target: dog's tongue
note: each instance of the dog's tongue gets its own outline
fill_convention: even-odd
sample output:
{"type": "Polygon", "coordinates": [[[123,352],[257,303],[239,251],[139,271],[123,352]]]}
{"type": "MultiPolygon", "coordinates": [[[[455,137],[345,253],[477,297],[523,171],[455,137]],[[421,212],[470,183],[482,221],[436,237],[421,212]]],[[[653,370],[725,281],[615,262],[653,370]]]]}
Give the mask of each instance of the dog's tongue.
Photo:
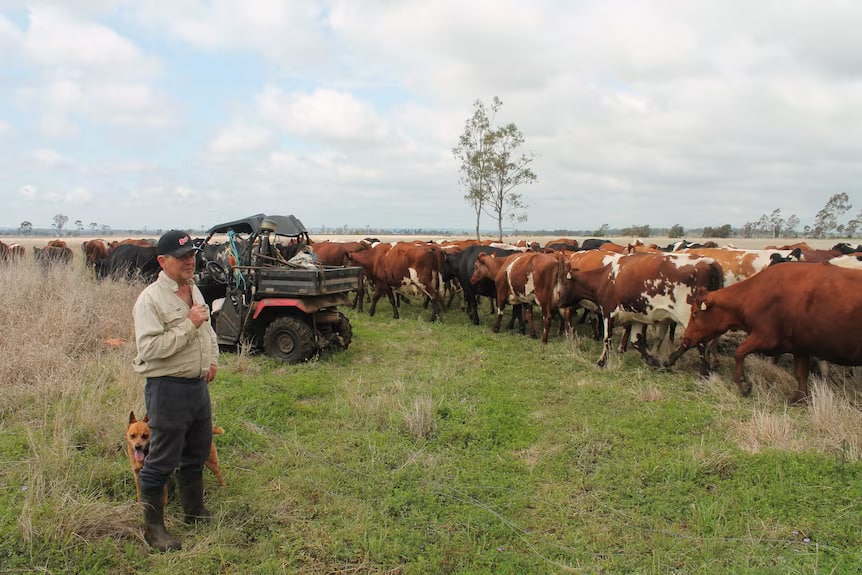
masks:
{"type": "Polygon", "coordinates": [[[143,461],[145,456],[143,452],[141,451],[135,451],[135,457],[136,461],[143,461]]]}

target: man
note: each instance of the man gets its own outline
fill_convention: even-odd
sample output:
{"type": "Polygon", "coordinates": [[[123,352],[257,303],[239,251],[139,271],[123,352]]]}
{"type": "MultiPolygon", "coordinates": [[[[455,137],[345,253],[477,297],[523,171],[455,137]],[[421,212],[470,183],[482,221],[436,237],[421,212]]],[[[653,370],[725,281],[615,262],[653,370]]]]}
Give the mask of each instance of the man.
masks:
{"type": "Polygon", "coordinates": [[[146,377],[144,397],[151,433],[150,449],[139,475],[145,522],[145,539],[154,548],[163,551],[181,549],[181,542],[168,534],[164,525],[163,490],[173,470],[178,467],[177,482],[186,522],[211,519],[212,515],[203,505],[202,470],[209,453],[212,440],[212,415],[208,384],[216,377],[218,349],[216,336],[209,321],[209,312],[201,293],[192,280],[195,270],[195,248],[189,235],[181,231],[171,230],[162,235],[157,244],[157,257],[161,270],[155,282],[146,287],[138,297],[133,310],[137,349],[134,370],[146,377]]]}

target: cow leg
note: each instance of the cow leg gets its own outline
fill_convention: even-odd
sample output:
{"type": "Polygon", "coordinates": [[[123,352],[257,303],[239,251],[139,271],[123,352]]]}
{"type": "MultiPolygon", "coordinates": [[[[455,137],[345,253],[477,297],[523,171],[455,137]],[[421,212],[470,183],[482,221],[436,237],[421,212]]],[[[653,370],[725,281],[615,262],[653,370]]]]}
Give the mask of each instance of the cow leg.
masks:
{"type": "Polygon", "coordinates": [[[462,301],[461,306],[463,310],[465,304],[464,297],[464,290],[459,281],[457,279],[450,281],[450,290],[451,290],[449,303],[448,310],[451,306],[452,302],[456,296],[460,294],[462,301]]]}
{"type": "Polygon", "coordinates": [[[612,318],[604,315],[603,320],[604,335],[603,340],[603,350],[597,364],[600,368],[605,366],[609,355],[611,343],[611,339],[610,335],[613,327],[613,322],[612,318]]]}
{"type": "Polygon", "coordinates": [[[792,398],[792,402],[799,404],[807,402],[808,398],[808,392],[807,383],[809,372],[810,359],[808,355],[794,354],[794,371],[798,384],[798,389],[792,398]]]}
{"type": "Polygon", "coordinates": [[[661,367],[661,363],[649,352],[647,344],[645,332],[646,332],[646,324],[642,324],[642,329],[636,336],[636,340],[633,344],[633,346],[641,355],[645,362],[653,368],[657,368],[661,367]]]}
{"type": "MultiPolygon", "coordinates": [[[[542,343],[547,344],[549,333],[551,321],[551,310],[549,306],[547,309],[542,309],[543,314],[543,328],[542,343]]],[[[562,319],[561,324],[560,331],[562,334],[562,319]]]]}
{"type": "Polygon", "coordinates": [[[751,395],[752,387],[750,382],[745,381],[744,374],[744,358],[751,353],[760,352],[764,350],[770,350],[775,348],[775,342],[765,340],[762,336],[759,338],[753,335],[750,335],[739,344],[734,354],[735,362],[735,366],[733,380],[739,388],[741,395],[746,396],[751,395]]]}
{"type": "Polygon", "coordinates": [[[376,312],[376,308],[378,300],[383,296],[383,290],[378,286],[375,290],[372,299],[371,306],[369,310],[369,316],[373,317],[376,312]]]}
{"type": "Polygon", "coordinates": [[[387,291],[388,298],[392,307],[393,311],[393,319],[400,319],[398,308],[399,306],[398,301],[400,301],[400,294],[394,293],[390,290],[387,291]]]}
{"type": "MultiPolygon", "coordinates": [[[[593,335],[595,341],[603,341],[603,328],[604,326],[603,319],[600,313],[597,312],[593,314],[591,320],[591,324],[593,335]]],[[[589,314],[588,310],[585,310],[584,317],[588,312],[589,314]]]]}
{"type": "Polygon", "coordinates": [[[492,330],[495,334],[499,332],[502,320],[503,312],[503,307],[500,307],[497,312],[496,316],[496,320],[492,330]]]}
{"type": "Polygon", "coordinates": [[[529,323],[530,329],[530,337],[536,340],[537,336],[533,319],[533,313],[532,304],[524,304],[524,313],[529,323]]]}
{"type": "Polygon", "coordinates": [[[708,357],[709,352],[708,347],[709,344],[702,343],[697,346],[701,363],[700,368],[700,373],[701,377],[708,377],[711,371],[709,362],[708,357]]]}
{"type": "Polygon", "coordinates": [[[431,321],[435,321],[439,318],[442,313],[442,306],[443,304],[441,295],[437,291],[430,298],[432,310],[432,314],[431,321]]]}
{"type": "Polygon", "coordinates": [[[561,310],[561,315],[560,330],[559,335],[562,336],[567,333],[573,330],[571,319],[572,312],[570,307],[566,307],[561,310]]]}
{"type": "Polygon", "coordinates": [[[360,272],[358,287],[352,305],[353,310],[358,308],[358,312],[363,312],[363,307],[365,295],[365,276],[364,272],[360,272]]]}
{"type": "Polygon", "coordinates": [[[689,348],[684,345],[680,345],[677,349],[672,352],[665,361],[662,362],[662,366],[665,368],[671,368],[675,363],[689,348]]]}
{"type": "Polygon", "coordinates": [[[467,314],[474,325],[479,325],[480,321],[478,313],[478,295],[466,289],[462,292],[467,314]]]}
{"type": "Polygon", "coordinates": [[[628,323],[624,328],[623,336],[617,349],[618,353],[626,353],[628,344],[631,337],[632,328],[632,324],[628,323]]]}

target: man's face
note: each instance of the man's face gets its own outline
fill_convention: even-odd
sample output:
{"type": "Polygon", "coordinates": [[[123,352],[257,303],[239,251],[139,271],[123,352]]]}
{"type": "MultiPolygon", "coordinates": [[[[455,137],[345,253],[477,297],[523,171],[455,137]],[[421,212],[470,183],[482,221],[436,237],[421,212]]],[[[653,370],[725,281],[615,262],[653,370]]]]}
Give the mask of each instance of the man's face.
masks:
{"type": "Polygon", "coordinates": [[[195,252],[191,251],[183,256],[177,257],[166,255],[162,255],[158,256],[158,260],[162,268],[169,277],[180,284],[185,283],[192,278],[195,272],[195,252]]]}

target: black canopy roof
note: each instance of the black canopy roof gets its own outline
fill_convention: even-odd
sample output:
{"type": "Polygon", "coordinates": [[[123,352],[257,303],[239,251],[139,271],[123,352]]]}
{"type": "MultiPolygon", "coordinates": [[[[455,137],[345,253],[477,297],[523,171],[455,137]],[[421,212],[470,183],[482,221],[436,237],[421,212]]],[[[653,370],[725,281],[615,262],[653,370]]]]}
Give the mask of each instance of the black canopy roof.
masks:
{"type": "Polygon", "coordinates": [[[237,220],[217,225],[209,229],[208,235],[227,233],[231,228],[235,233],[258,234],[261,229],[261,222],[265,219],[273,222],[276,227],[275,233],[279,235],[290,236],[296,236],[307,234],[308,231],[299,219],[292,215],[266,215],[261,213],[237,220]]]}

